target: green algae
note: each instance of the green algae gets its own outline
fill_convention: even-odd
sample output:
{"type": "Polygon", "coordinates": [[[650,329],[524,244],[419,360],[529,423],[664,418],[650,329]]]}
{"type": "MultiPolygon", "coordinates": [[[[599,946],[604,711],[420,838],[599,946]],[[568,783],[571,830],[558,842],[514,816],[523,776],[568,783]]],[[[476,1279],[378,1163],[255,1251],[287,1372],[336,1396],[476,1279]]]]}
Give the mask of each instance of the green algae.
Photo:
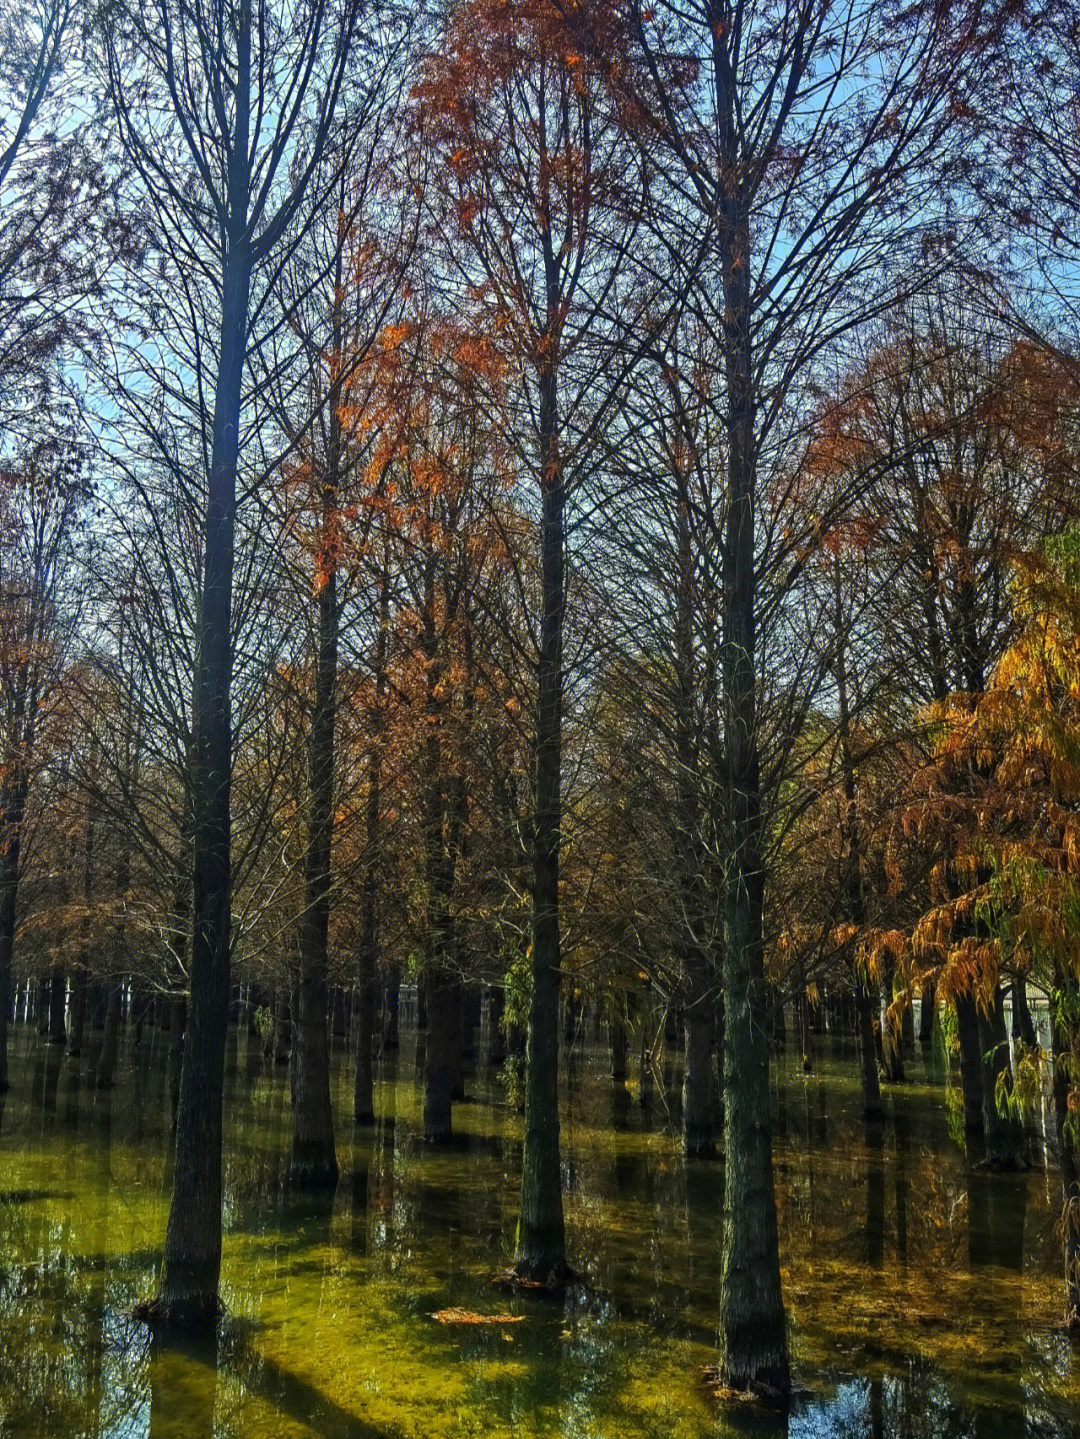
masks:
{"type": "MultiPolygon", "coordinates": [[[[11,1091],[0,1114],[0,1435],[248,1439],[566,1436],[570,1439],[675,1439],[783,1432],[773,1418],[716,1407],[699,1378],[714,1357],[722,1164],[685,1164],[660,1097],[647,1108],[606,1080],[600,1062],[573,1062],[565,1072],[563,1129],[569,1243],[587,1287],[558,1304],[496,1294],[488,1279],[512,1250],[522,1120],[490,1073],[479,1071],[454,1115],[457,1143],[443,1151],[424,1148],[412,1046],[381,1071],[376,1125],[354,1132],[348,1120],[351,1080],[341,1054],[334,1067],[342,1180],[329,1204],[296,1203],[286,1184],[290,1116],[287,1078],[238,1037],[227,1073],[223,1294],[228,1314],[212,1346],[157,1350],[130,1307],[152,1289],[171,1185],[170,1070],[160,1035],[126,1053],[115,1093],[89,1090],[76,1064],[19,1035],[11,1091]],[[515,1326],[441,1326],[430,1316],[444,1307],[521,1313],[515,1326]]],[[[912,1063],[912,1083],[890,1097],[887,1122],[869,1130],[861,1123],[851,1058],[826,1057],[811,1077],[781,1065],[775,1088],[777,1199],[797,1384],[805,1395],[788,1428],[791,1435],[925,1435],[1070,1434],[1080,1429],[1080,1362],[1055,1325],[1061,1302],[1054,1174],[991,1176],[970,1168],[951,1138],[939,1080],[912,1063]]]]}

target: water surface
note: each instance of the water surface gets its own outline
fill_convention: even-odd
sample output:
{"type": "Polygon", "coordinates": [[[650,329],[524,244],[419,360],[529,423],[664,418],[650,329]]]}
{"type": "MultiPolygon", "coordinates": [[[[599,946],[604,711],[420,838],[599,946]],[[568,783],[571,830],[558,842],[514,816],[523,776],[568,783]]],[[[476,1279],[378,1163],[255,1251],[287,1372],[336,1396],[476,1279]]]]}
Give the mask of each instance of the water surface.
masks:
{"type": "Polygon", "coordinates": [[[862,1125],[853,1057],[835,1052],[809,1077],[781,1058],[775,1081],[776,1165],[782,1258],[799,1404],[787,1427],[743,1408],[720,1407],[701,1384],[701,1369],[714,1361],[722,1173],[719,1162],[684,1164],[676,1140],[677,1074],[646,1098],[610,1084],[598,1055],[578,1055],[563,1071],[563,1137],[569,1249],[589,1288],[560,1302],[505,1297],[488,1280],[513,1252],[522,1120],[490,1070],[478,1065],[453,1119],[460,1139],[450,1151],[428,1151],[419,1140],[421,1097],[415,1081],[415,1035],[380,1068],[377,1127],[355,1131],[348,1120],[351,1076],[343,1053],[334,1058],[342,1181],[329,1204],[296,1203],[284,1186],[290,1122],[287,1078],[244,1033],[229,1039],[223,1294],[229,1313],[213,1346],[156,1352],[130,1307],[152,1289],[169,1204],[172,1064],[158,1032],[125,1049],[113,1093],[90,1090],[93,1049],[79,1065],[21,1029],[15,1036],[11,1091],[0,1108],[0,1435],[174,1439],[340,1439],[565,1436],[570,1439],[696,1439],[700,1436],[877,1436],[999,1439],[1080,1434],[1080,1355],[1054,1327],[1062,1305],[1055,1223],[1060,1192],[1055,1172],[999,1177],[969,1167],[951,1134],[941,1087],[917,1058],[882,1127],[862,1125]],[[521,1314],[517,1324],[450,1327],[430,1317],[445,1308],[521,1314]]]}

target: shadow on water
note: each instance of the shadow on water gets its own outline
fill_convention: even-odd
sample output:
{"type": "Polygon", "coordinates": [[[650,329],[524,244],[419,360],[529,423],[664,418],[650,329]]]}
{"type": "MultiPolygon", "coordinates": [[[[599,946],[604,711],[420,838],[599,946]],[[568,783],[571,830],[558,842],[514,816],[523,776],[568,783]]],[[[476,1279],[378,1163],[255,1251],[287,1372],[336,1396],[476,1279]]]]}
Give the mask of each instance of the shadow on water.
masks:
{"type": "Polygon", "coordinates": [[[884,1122],[864,1124],[852,1056],[818,1045],[812,1076],[781,1059],[775,1078],[777,1200],[799,1404],[787,1425],[741,1406],[718,1410],[699,1379],[715,1355],[723,1161],[684,1162],[679,1151],[678,1064],[643,1107],[633,1089],[610,1083],[598,1053],[579,1045],[563,1098],[564,1179],[570,1253],[587,1282],[562,1303],[540,1305],[492,1290],[488,1278],[513,1252],[522,1118],[486,1070],[467,1075],[470,1102],[454,1107],[455,1143],[432,1150],[422,1142],[422,1098],[412,1062],[414,1038],[379,1073],[375,1125],[351,1126],[351,1068],[342,1052],[334,1060],[341,1182],[317,1202],[290,1192],[286,1177],[291,1124],[288,1075],[242,1039],[230,1058],[226,1105],[224,1298],[230,1315],[213,1345],[156,1347],[129,1315],[153,1285],[170,1194],[175,1053],[148,1026],[139,1048],[125,1050],[112,1093],[93,1089],[93,1055],[79,1062],[17,1030],[10,1091],[0,1113],[0,1439],[314,1439],[472,1439],[556,1439],[779,1439],[999,1439],[1027,1433],[1058,1439],[1080,1432],[1080,1380],[1072,1351],[1052,1327],[1060,1302],[1054,1175],[995,1175],[970,1166],[950,1135],[941,1091],[915,1059],[912,1084],[889,1091],[884,1122]],[[446,1324],[434,1316],[453,1310],[510,1314],[516,1323],[446,1324]]]}

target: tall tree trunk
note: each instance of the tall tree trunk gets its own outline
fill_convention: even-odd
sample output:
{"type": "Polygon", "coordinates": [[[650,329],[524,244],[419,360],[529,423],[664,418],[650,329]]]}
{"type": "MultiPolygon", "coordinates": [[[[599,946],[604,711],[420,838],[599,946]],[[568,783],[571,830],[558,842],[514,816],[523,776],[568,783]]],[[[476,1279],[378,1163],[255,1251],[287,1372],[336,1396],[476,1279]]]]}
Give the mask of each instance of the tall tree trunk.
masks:
{"type": "Polygon", "coordinates": [[[374,1065],[373,1052],[378,950],[377,886],[379,881],[380,827],[384,733],[385,727],[383,710],[387,685],[387,658],[389,627],[389,558],[384,558],[379,591],[379,620],[374,661],[375,682],[374,707],[370,722],[371,736],[365,834],[366,860],[363,872],[357,962],[357,1049],[354,1091],[354,1123],[363,1125],[374,1121],[374,1065]]]}
{"type": "MultiPolygon", "coordinates": [[[[733,95],[720,95],[721,145],[730,151],[719,220],[724,301],[723,343],[727,405],[727,500],[723,562],[724,603],[722,685],[726,759],[725,792],[727,826],[725,931],[723,944],[725,1181],[719,1324],[721,1377],[730,1388],[764,1390],[786,1406],[790,1392],[790,1372],[780,1270],[773,1172],[769,1084],[770,1051],[764,956],[764,895],[756,679],[755,509],[756,505],[756,407],[751,356],[749,275],[750,225],[733,135],[726,128],[734,125],[733,95]]],[[[723,36],[718,33],[713,42],[721,86],[731,81],[723,36]]]]}
{"type": "MultiPolygon", "coordinates": [[[[558,425],[556,356],[552,354],[540,374],[541,554],[542,607],[538,658],[533,849],[533,916],[532,987],[526,1047],[525,1119],[520,1206],[514,1268],[519,1277],[561,1283],[567,1272],[561,1178],[558,1078],[560,956],[559,865],[560,854],[564,583],[564,479],[557,441],[558,425]]],[[[545,253],[550,292],[554,284],[554,257],[545,253]]],[[[550,249],[550,236],[545,232],[546,249],[550,249]]]]}
{"type": "MultiPolygon", "coordinates": [[[[713,1066],[713,1047],[715,998],[705,955],[705,902],[701,887],[704,865],[699,827],[695,709],[695,672],[693,638],[694,590],[694,566],[691,500],[683,466],[676,473],[676,595],[675,640],[676,684],[675,740],[677,772],[676,841],[681,922],[679,936],[682,953],[684,1058],[682,1124],[683,1148],[688,1157],[713,1157],[719,1104],[713,1066]]],[[[683,437],[688,450],[693,437],[683,437]]]]}
{"type": "Polygon", "coordinates": [[[231,925],[231,824],[230,801],[232,750],[230,699],[232,661],[231,608],[239,430],[251,267],[246,214],[251,46],[251,10],[240,8],[237,50],[236,111],[229,177],[228,229],[223,260],[219,366],[215,389],[212,446],[204,531],[203,566],[192,702],[192,928],[190,1003],[177,1109],[174,1181],[156,1301],[146,1312],[177,1327],[206,1330],[217,1321],[222,1234],[222,1110],[229,996],[231,925]]]}
{"type": "MultiPolygon", "coordinates": [[[[841,890],[845,919],[861,931],[867,922],[863,886],[862,855],[858,822],[856,760],[854,752],[846,659],[847,621],[844,613],[840,564],[838,557],[834,563],[834,639],[837,655],[835,667],[838,701],[838,730],[844,799],[844,813],[840,828],[842,863],[841,890]]],[[[864,1118],[873,1121],[883,1117],[873,1020],[872,989],[865,965],[856,961],[854,977],[856,1031],[864,1118]]]]}
{"type": "MultiPolygon", "coordinates": [[[[338,582],[336,554],[341,440],[339,413],[340,385],[335,367],[327,404],[328,443],[321,499],[321,522],[315,679],[309,743],[308,835],[304,861],[305,906],[300,929],[298,1007],[295,1043],[293,1132],[290,1181],[301,1189],[333,1188],[338,1177],[330,1086],[329,1040],[327,1018],[327,961],[334,798],[336,699],[339,626],[338,582]]],[[[332,313],[331,366],[342,364],[342,249],[338,246],[332,313]]]]}
{"type": "Polygon", "coordinates": [[[456,992],[451,967],[449,903],[453,870],[452,845],[448,845],[446,833],[447,808],[442,769],[443,666],[441,662],[436,618],[435,555],[427,560],[422,640],[426,669],[426,707],[427,735],[423,757],[425,873],[427,897],[427,922],[425,966],[419,992],[427,1025],[423,1073],[424,1091],[424,1137],[429,1143],[446,1144],[452,1137],[454,1006],[456,992]]]}

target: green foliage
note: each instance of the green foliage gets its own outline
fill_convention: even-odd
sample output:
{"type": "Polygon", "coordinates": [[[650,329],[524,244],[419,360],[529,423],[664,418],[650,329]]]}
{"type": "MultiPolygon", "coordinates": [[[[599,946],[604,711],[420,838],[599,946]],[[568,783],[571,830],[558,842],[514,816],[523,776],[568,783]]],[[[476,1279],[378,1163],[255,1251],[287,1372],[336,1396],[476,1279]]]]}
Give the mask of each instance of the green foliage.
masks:
{"type": "Polygon", "coordinates": [[[499,1082],[506,1088],[508,1100],[517,1107],[523,1103],[524,1096],[525,1074],[525,1065],[524,1058],[519,1055],[508,1055],[499,1072],[499,1082]]]}
{"type": "Polygon", "coordinates": [[[516,950],[508,953],[505,977],[505,1003],[502,1021],[505,1032],[509,1034],[512,1028],[525,1029],[527,1025],[532,996],[532,976],[531,955],[525,950],[516,950]]]}
{"type": "Polygon", "coordinates": [[[274,1017],[272,1012],[267,1006],[258,1006],[254,1012],[254,1023],[257,1032],[264,1041],[269,1040],[274,1030],[274,1017]]]}
{"type": "Polygon", "coordinates": [[[995,1103],[1001,1115],[1019,1120],[1034,1117],[1040,1108],[1043,1096],[1044,1079],[1047,1072],[1047,1056],[1039,1046],[1028,1047],[1018,1041],[1015,1046],[1015,1057],[1011,1072],[1007,1067],[998,1076],[995,1092],[995,1103]]]}

